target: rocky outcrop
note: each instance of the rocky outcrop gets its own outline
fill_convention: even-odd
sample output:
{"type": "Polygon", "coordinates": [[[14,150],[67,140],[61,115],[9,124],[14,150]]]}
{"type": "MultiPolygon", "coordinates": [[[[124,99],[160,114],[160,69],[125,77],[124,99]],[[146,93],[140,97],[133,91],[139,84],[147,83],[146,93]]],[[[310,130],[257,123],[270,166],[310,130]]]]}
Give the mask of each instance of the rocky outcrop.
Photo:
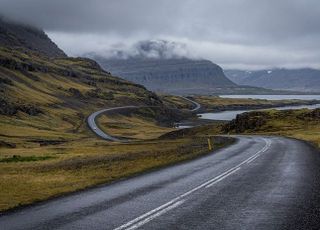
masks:
{"type": "Polygon", "coordinates": [[[233,120],[223,126],[222,131],[225,132],[235,131],[237,133],[242,133],[248,130],[253,130],[258,129],[263,126],[267,122],[268,114],[264,112],[259,111],[255,111],[253,112],[243,113],[236,116],[236,119],[233,120]]]}
{"type": "Polygon", "coordinates": [[[296,123],[316,122],[320,121],[320,108],[312,110],[292,110],[268,111],[255,111],[243,113],[236,116],[236,118],[224,125],[223,124],[222,131],[225,133],[231,132],[240,133],[256,131],[262,131],[271,130],[275,131],[282,127],[286,126],[286,123],[289,127],[296,123]]]}
{"type": "Polygon", "coordinates": [[[300,119],[305,120],[320,120],[320,108],[316,109],[315,109],[305,114],[303,114],[297,117],[300,119]]]}
{"type": "Polygon", "coordinates": [[[18,112],[20,111],[32,116],[35,116],[41,113],[43,112],[38,108],[35,106],[28,104],[22,104],[9,102],[9,101],[3,98],[0,98],[0,114],[3,115],[14,115],[18,112]]]}

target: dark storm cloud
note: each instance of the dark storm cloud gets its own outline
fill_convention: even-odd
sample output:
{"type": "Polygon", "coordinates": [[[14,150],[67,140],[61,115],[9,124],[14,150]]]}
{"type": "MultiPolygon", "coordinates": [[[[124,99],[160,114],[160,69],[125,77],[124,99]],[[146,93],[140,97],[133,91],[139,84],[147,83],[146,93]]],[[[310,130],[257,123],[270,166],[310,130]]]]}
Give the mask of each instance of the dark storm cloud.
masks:
{"type": "Polygon", "coordinates": [[[164,0],[158,1],[146,0],[29,0],[0,0],[0,14],[15,20],[22,21],[42,28],[64,49],[70,54],[77,55],[92,51],[101,53],[116,49],[131,50],[140,40],[159,39],[172,41],[179,44],[184,43],[187,54],[196,57],[208,58],[226,67],[256,68],[278,66],[296,67],[309,66],[320,68],[320,25],[320,1],[316,0],[193,0],[164,0]]]}

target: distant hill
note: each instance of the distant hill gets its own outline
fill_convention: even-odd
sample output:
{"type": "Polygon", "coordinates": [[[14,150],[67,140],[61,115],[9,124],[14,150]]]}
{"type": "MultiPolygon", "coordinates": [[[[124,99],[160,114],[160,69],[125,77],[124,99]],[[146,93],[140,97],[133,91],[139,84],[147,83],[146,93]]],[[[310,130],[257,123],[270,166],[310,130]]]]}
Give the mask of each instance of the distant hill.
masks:
{"type": "Polygon", "coordinates": [[[49,57],[66,57],[66,54],[54,43],[50,39],[44,32],[34,27],[15,23],[14,22],[10,22],[0,18],[0,45],[4,47],[15,48],[21,48],[38,52],[49,57]]]}
{"type": "Polygon", "coordinates": [[[226,78],[221,67],[207,60],[195,60],[184,58],[171,58],[167,59],[151,58],[146,58],[110,59],[104,58],[100,56],[95,56],[94,59],[105,69],[114,75],[119,76],[127,80],[143,85],[149,89],[155,91],[174,93],[183,93],[187,92],[190,93],[213,92],[217,89],[234,87],[238,86],[227,78],[226,78]]]}
{"type": "Polygon", "coordinates": [[[258,87],[262,87],[270,89],[279,90],[286,90],[306,92],[320,92],[320,70],[308,68],[301,69],[278,69],[264,70],[254,71],[232,70],[225,70],[224,72],[229,79],[236,83],[240,85],[246,85],[258,87]]]}

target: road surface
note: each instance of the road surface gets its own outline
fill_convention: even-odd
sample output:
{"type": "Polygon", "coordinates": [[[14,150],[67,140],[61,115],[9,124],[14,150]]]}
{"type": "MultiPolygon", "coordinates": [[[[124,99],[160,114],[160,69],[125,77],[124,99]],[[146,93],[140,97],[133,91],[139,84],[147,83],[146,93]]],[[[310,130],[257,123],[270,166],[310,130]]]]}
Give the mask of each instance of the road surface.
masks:
{"type": "Polygon", "coordinates": [[[125,229],[264,229],[320,229],[320,154],[318,150],[301,141],[279,137],[239,137],[238,143],[198,159],[137,176],[133,178],[102,186],[32,206],[0,216],[0,229],[114,229],[118,230],[125,229]]]}

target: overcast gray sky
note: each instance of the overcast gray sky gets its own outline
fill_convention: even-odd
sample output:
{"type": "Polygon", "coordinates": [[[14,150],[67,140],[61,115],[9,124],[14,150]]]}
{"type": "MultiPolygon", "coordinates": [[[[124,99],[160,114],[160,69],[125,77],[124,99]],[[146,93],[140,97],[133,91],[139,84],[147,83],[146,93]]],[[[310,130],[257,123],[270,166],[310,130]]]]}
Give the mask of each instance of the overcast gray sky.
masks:
{"type": "Polygon", "coordinates": [[[56,43],[70,55],[75,56],[90,52],[97,52],[101,54],[110,54],[110,50],[131,50],[135,43],[142,40],[157,39],[167,40],[181,45],[172,51],[193,57],[209,59],[225,68],[255,69],[277,67],[311,67],[320,68],[320,0],[315,0],[0,0],[0,14],[15,20],[22,21],[43,28],[56,43]]]}

